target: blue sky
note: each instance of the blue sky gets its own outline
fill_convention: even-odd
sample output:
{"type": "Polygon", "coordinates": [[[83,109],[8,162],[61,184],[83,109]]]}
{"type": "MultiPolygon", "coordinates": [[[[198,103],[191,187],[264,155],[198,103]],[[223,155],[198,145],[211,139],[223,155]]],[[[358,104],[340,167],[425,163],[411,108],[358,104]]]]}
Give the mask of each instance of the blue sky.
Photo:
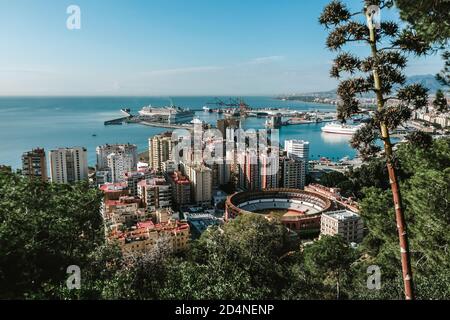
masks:
{"type": "MultiPolygon", "coordinates": [[[[336,82],[328,77],[330,64],[334,54],[325,49],[326,31],[316,22],[327,0],[143,0],[0,0],[0,37],[3,43],[0,53],[0,95],[256,95],[262,95],[329,90],[336,86],[336,82]],[[67,6],[77,4],[81,9],[81,30],[66,29],[67,6]]],[[[436,73],[442,65],[439,55],[420,60],[412,59],[407,71],[408,75],[436,73]]],[[[348,0],[349,5],[357,6],[360,0],[348,0]]],[[[386,13],[383,18],[396,17],[386,13]]]]}

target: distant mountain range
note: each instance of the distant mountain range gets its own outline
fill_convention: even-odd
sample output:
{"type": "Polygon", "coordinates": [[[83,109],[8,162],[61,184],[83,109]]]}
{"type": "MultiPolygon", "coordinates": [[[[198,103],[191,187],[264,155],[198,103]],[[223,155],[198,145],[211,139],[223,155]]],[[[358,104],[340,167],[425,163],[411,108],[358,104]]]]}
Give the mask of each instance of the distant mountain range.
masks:
{"type": "MultiPolygon", "coordinates": [[[[429,89],[429,94],[435,94],[438,89],[444,89],[441,85],[436,79],[434,75],[416,75],[408,77],[405,83],[407,85],[418,83],[429,89]]],[[[313,101],[315,98],[330,99],[335,99],[337,96],[337,89],[332,90],[320,92],[313,92],[301,94],[284,95],[280,95],[279,99],[280,98],[291,100],[313,101]]],[[[373,98],[376,96],[372,93],[368,93],[363,95],[363,97],[368,98],[373,98]]]]}
{"type": "Polygon", "coordinates": [[[434,75],[416,75],[414,76],[408,77],[406,81],[406,85],[415,84],[413,83],[418,83],[429,89],[429,93],[435,94],[438,89],[444,89],[441,85],[436,79],[434,75]]]}

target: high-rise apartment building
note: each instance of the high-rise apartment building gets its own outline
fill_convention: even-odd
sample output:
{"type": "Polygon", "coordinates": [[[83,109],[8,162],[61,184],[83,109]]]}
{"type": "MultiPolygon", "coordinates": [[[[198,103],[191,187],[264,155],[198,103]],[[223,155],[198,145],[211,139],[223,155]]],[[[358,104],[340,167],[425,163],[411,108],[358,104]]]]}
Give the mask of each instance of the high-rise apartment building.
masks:
{"type": "Polygon", "coordinates": [[[209,168],[203,165],[187,164],[183,164],[184,174],[187,176],[191,183],[191,189],[192,199],[196,204],[201,205],[210,205],[212,200],[212,170],[209,168]]]}
{"type": "Polygon", "coordinates": [[[261,188],[262,190],[275,188],[279,188],[279,175],[280,171],[279,160],[279,154],[268,154],[262,153],[259,158],[260,164],[260,174],[261,188]]]}
{"type": "Polygon", "coordinates": [[[305,160],[294,156],[292,157],[284,156],[280,158],[280,180],[281,184],[284,188],[288,188],[303,189],[305,185],[306,175],[306,169],[305,160]]]}
{"type": "Polygon", "coordinates": [[[47,181],[48,179],[46,157],[45,150],[40,148],[36,148],[31,151],[25,152],[22,156],[22,175],[26,177],[33,178],[41,179],[43,181],[47,181]]]}
{"type": "Polygon", "coordinates": [[[171,183],[172,189],[172,198],[175,205],[179,206],[183,206],[191,203],[191,184],[188,178],[179,171],[176,171],[168,175],[169,182],[171,183]]]}
{"type": "Polygon", "coordinates": [[[309,160],[309,154],[310,144],[308,141],[298,140],[286,140],[285,143],[285,152],[286,150],[288,156],[294,156],[298,157],[307,161],[309,160]]]}
{"type": "Polygon", "coordinates": [[[166,161],[171,159],[172,143],[172,134],[169,132],[167,132],[162,134],[153,136],[154,137],[149,138],[149,163],[151,168],[155,170],[162,171],[162,163],[166,161]]]}
{"type": "Polygon", "coordinates": [[[304,160],[304,167],[305,173],[308,173],[308,167],[310,148],[310,144],[308,141],[300,140],[286,140],[285,143],[285,151],[287,152],[287,156],[291,158],[296,157],[297,157],[304,160]]]}
{"type": "Polygon", "coordinates": [[[50,162],[50,171],[51,181],[57,183],[71,183],[88,179],[88,173],[87,150],[82,147],[75,147],[73,148],[60,148],[55,150],[51,150],[49,154],[50,162]]]}
{"type": "Polygon", "coordinates": [[[112,153],[107,156],[107,166],[109,170],[110,174],[110,182],[114,183],[124,181],[126,180],[126,173],[134,170],[133,161],[132,156],[127,153],[121,152],[112,153]]]}
{"type": "Polygon", "coordinates": [[[256,150],[247,150],[245,154],[244,176],[245,184],[245,189],[251,191],[256,191],[261,190],[261,177],[260,164],[259,157],[256,150]]]}
{"type": "Polygon", "coordinates": [[[136,170],[137,164],[137,146],[132,144],[108,144],[96,147],[97,161],[97,172],[106,171],[109,173],[105,176],[108,182],[120,182],[125,180],[125,175],[127,172],[136,170]]]}
{"type": "Polygon", "coordinates": [[[178,164],[173,160],[167,160],[161,164],[161,169],[164,173],[169,174],[174,173],[172,172],[178,171],[178,164]]]}

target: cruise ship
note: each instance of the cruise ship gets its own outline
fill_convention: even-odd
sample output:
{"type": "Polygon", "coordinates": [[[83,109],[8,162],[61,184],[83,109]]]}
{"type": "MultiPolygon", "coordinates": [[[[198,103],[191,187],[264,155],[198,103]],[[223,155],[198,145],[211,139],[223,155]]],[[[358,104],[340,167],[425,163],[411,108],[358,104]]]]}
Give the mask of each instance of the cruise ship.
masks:
{"type": "Polygon", "coordinates": [[[360,125],[353,125],[337,123],[330,123],[321,128],[322,131],[326,133],[330,133],[346,135],[353,135],[359,129],[364,125],[358,124],[360,125]]]}
{"type": "Polygon", "coordinates": [[[147,106],[142,108],[139,112],[140,118],[143,118],[145,120],[155,122],[162,122],[170,124],[187,123],[193,119],[195,112],[188,109],[184,109],[179,107],[174,106],[162,107],[157,107],[147,106]]]}

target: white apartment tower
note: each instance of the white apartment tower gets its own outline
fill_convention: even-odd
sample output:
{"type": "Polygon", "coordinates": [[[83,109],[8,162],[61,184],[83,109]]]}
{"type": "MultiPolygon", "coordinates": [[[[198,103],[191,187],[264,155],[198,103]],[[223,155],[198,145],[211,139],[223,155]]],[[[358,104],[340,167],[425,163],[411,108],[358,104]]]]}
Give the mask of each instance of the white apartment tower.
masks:
{"type": "Polygon", "coordinates": [[[300,140],[286,140],[285,143],[285,151],[287,152],[287,156],[291,158],[296,157],[301,159],[304,160],[304,168],[306,174],[308,171],[309,152],[310,148],[310,144],[308,141],[300,140]]]}
{"type": "Polygon", "coordinates": [[[309,160],[309,150],[310,144],[308,141],[298,140],[286,140],[285,143],[285,152],[286,150],[288,156],[294,156],[298,157],[307,161],[309,160]]]}
{"type": "Polygon", "coordinates": [[[120,153],[129,156],[132,160],[132,168],[134,169],[137,165],[137,146],[133,144],[115,144],[111,145],[107,144],[105,145],[99,146],[96,148],[97,160],[97,170],[102,171],[110,169],[108,165],[108,156],[113,153],[120,153]]]}
{"type": "Polygon", "coordinates": [[[191,184],[191,189],[193,201],[194,202],[199,205],[206,205],[211,204],[213,187],[212,184],[213,183],[212,170],[204,165],[184,165],[184,174],[188,177],[191,184]]]}
{"type": "Polygon", "coordinates": [[[88,179],[88,173],[87,150],[81,147],[75,147],[73,148],[60,148],[55,150],[51,150],[49,154],[50,168],[50,173],[51,181],[57,183],[71,183],[88,179]]]}
{"type": "Polygon", "coordinates": [[[110,175],[110,179],[112,183],[123,182],[126,178],[125,174],[134,170],[134,162],[132,156],[127,153],[119,152],[117,153],[112,153],[107,156],[107,165],[109,169],[110,175]]]}

